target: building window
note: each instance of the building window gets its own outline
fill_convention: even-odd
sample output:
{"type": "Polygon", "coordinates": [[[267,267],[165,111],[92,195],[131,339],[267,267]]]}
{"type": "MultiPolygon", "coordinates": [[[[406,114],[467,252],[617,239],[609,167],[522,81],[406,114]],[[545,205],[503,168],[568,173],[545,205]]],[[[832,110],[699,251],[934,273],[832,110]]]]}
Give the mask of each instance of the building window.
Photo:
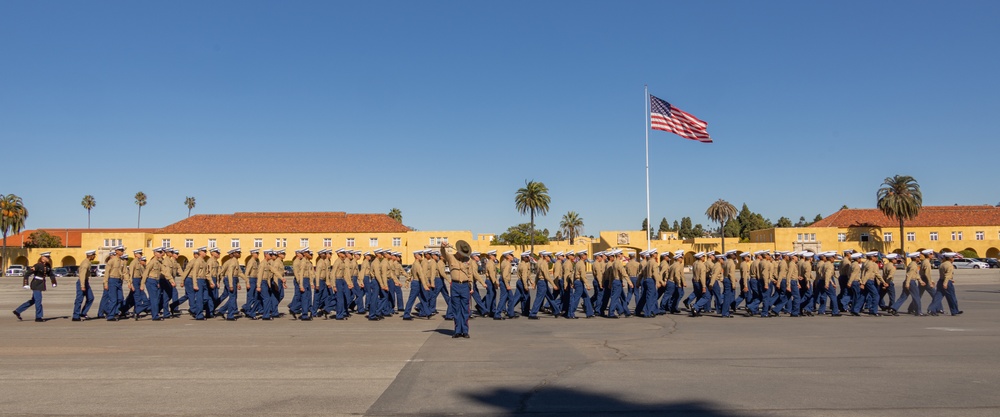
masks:
{"type": "Polygon", "coordinates": [[[146,243],[146,247],[149,248],[153,247],[152,246],[152,239],[147,239],[146,243]]]}
{"type": "Polygon", "coordinates": [[[216,248],[217,246],[217,240],[213,238],[212,239],[208,239],[208,247],[211,248],[216,248]]]}
{"type": "Polygon", "coordinates": [[[951,231],[951,240],[956,241],[954,240],[961,241],[963,238],[963,236],[962,232],[951,231]]]}
{"type": "Polygon", "coordinates": [[[185,239],[184,243],[184,247],[187,248],[193,248],[194,245],[193,240],[194,239],[185,239]]]}
{"type": "Polygon", "coordinates": [[[963,232],[959,231],[958,233],[957,231],[957,239],[955,239],[960,241],[963,240],[963,232]]]}
{"type": "Polygon", "coordinates": [[[287,239],[285,238],[276,238],[275,245],[277,247],[286,247],[287,245],[287,239]]]}
{"type": "Polygon", "coordinates": [[[240,240],[237,238],[232,238],[231,241],[231,248],[240,248],[240,240]]]}
{"type": "Polygon", "coordinates": [[[816,240],[816,235],[814,233],[810,233],[809,236],[809,241],[811,242],[815,242],[816,240]]]}
{"type": "Polygon", "coordinates": [[[432,246],[437,246],[441,244],[441,243],[445,243],[449,240],[445,237],[431,237],[430,240],[429,245],[432,246]]]}
{"type": "Polygon", "coordinates": [[[392,246],[395,247],[400,247],[401,245],[401,238],[397,237],[393,237],[395,238],[392,238],[392,246]]]}
{"type": "Polygon", "coordinates": [[[982,231],[978,231],[975,233],[976,239],[977,240],[985,240],[985,233],[982,231]]]}
{"type": "Polygon", "coordinates": [[[799,233],[798,235],[797,233],[797,242],[802,242],[803,240],[803,234],[799,233]]]}
{"type": "Polygon", "coordinates": [[[300,246],[301,248],[305,248],[309,246],[309,239],[307,238],[300,238],[300,246]]]}
{"type": "MultiPolygon", "coordinates": [[[[109,247],[122,245],[122,240],[120,239],[104,239],[104,246],[109,247]]],[[[164,241],[169,242],[169,239],[164,241]]]]}
{"type": "Polygon", "coordinates": [[[171,247],[171,243],[170,239],[162,239],[161,243],[163,247],[171,247]]]}
{"type": "Polygon", "coordinates": [[[868,233],[861,233],[860,236],[860,242],[868,242],[870,239],[870,237],[868,233]]]}
{"type": "Polygon", "coordinates": [[[378,238],[370,238],[369,241],[369,246],[372,247],[378,247],[378,238]]]}
{"type": "Polygon", "coordinates": [[[323,247],[332,247],[332,239],[330,238],[324,238],[323,241],[323,247]]]}
{"type": "Polygon", "coordinates": [[[893,236],[891,232],[889,232],[883,234],[883,240],[886,242],[892,242],[893,240],[893,236]]]}
{"type": "Polygon", "coordinates": [[[260,238],[255,238],[253,242],[253,247],[256,248],[262,248],[263,246],[263,240],[260,238]]]}
{"type": "Polygon", "coordinates": [[[846,233],[838,233],[837,236],[837,241],[840,242],[846,242],[846,233]]]}
{"type": "Polygon", "coordinates": [[[354,247],[355,245],[355,239],[353,238],[347,238],[346,241],[346,246],[349,247],[354,247]]]}
{"type": "Polygon", "coordinates": [[[930,240],[933,241],[937,241],[938,239],[938,233],[936,232],[930,232],[930,240]]]}
{"type": "Polygon", "coordinates": [[[907,241],[911,242],[915,241],[915,233],[913,232],[907,232],[907,241]]]}

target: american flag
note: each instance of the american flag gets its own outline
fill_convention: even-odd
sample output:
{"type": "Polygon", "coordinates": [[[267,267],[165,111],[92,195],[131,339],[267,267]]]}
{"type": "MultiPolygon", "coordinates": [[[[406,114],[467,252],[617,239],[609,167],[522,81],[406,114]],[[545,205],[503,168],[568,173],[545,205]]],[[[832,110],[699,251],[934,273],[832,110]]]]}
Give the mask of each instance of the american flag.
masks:
{"type": "Polygon", "coordinates": [[[711,143],[713,142],[707,131],[707,123],[673,106],[669,103],[657,97],[650,95],[650,121],[652,129],[667,131],[688,139],[695,140],[705,143],[711,143]]]}

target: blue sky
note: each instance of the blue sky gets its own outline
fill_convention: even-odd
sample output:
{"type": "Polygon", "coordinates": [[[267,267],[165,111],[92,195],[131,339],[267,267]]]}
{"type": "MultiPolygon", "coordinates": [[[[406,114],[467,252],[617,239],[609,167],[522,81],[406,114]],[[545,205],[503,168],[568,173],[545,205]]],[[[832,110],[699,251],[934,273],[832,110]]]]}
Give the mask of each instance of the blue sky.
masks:
{"type": "Polygon", "coordinates": [[[86,227],[82,195],[94,194],[93,227],[135,227],[135,192],[148,194],[142,226],[160,227],[185,217],[184,196],[197,197],[196,214],[247,211],[320,211],[383,212],[400,207],[406,224],[421,230],[471,230],[475,233],[499,232],[528,219],[515,212],[512,194],[530,178],[547,184],[552,198],[550,213],[537,221],[554,231],[562,214],[574,209],[585,219],[585,232],[638,228],[645,215],[643,88],[708,122],[715,144],[699,144],[659,130],[650,132],[652,218],[689,216],[706,225],[705,208],[719,197],[772,218],[829,215],[842,205],[872,208],[879,183],[888,175],[909,174],[921,183],[927,205],[998,204],[997,138],[1000,107],[1000,3],[987,1],[693,2],[638,1],[392,2],[227,2],[1,2],[0,16],[0,136],[8,169],[0,192],[22,195],[30,212],[28,227],[86,227]]]}

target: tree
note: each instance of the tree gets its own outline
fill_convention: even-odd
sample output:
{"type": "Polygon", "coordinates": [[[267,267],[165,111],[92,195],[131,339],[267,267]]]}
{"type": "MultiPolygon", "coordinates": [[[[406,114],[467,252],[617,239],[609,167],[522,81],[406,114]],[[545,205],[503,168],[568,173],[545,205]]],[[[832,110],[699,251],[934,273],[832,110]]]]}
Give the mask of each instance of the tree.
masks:
{"type": "Polygon", "coordinates": [[[723,228],[723,235],[726,237],[740,237],[740,227],[739,223],[735,218],[726,222],[723,228]]]}
{"type": "Polygon", "coordinates": [[[135,194],[135,203],[138,207],[137,228],[139,228],[141,223],[141,208],[147,204],[147,196],[141,191],[135,194]]]}
{"type": "Polygon", "coordinates": [[[195,197],[187,196],[184,203],[188,209],[188,213],[187,217],[190,217],[192,209],[196,206],[196,201],[195,197]]]}
{"type": "Polygon", "coordinates": [[[679,231],[680,229],[679,223],[676,219],[673,223],[671,230],[674,231],[679,231]]]}
{"type": "Polygon", "coordinates": [[[892,178],[887,177],[884,181],[881,188],[877,191],[877,208],[888,217],[899,221],[899,239],[901,252],[905,255],[904,242],[904,220],[911,220],[917,216],[922,207],[922,194],[918,183],[913,177],[896,175],[892,178]]]}
{"type": "Polygon", "coordinates": [[[87,210],[88,216],[88,230],[91,226],[90,217],[91,211],[96,205],[96,199],[91,195],[85,195],[81,201],[81,205],[87,210]]]}
{"type": "Polygon", "coordinates": [[[702,225],[700,224],[696,224],[692,230],[691,235],[692,233],[692,237],[694,237],[698,238],[703,237],[705,233],[702,225]]]}
{"type": "Polygon", "coordinates": [[[389,211],[388,216],[401,223],[402,223],[402,214],[400,209],[396,208],[393,208],[389,211]]]}
{"type": "Polygon", "coordinates": [[[557,230],[553,240],[557,241],[561,241],[565,239],[564,238],[561,230],[557,230]]]}
{"type": "Polygon", "coordinates": [[[644,233],[648,230],[649,232],[649,237],[651,240],[655,236],[652,230],[647,229],[648,225],[648,219],[644,218],[640,230],[644,232],[644,233]]]}
{"type": "Polygon", "coordinates": [[[531,224],[523,223],[518,225],[509,227],[506,231],[495,238],[491,244],[496,245],[509,245],[524,246],[532,244],[548,244],[548,229],[543,229],[541,234],[532,235],[534,229],[531,224]]]}
{"type": "Polygon", "coordinates": [[[739,227],[739,236],[742,241],[750,241],[750,231],[766,229],[773,227],[773,224],[758,213],[752,212],[745,203],[744,203],[736,219],[739,227]]]}
{"type": "Polygon", "coordinates": [[[841,210],[845,210],[849,208],[848,207],[845,203],[845,205],[841,205],[843,206],[839,209],[841,210]]]}
{"type": "Polygon", "coordinates": [[[823,218],[821,214],[817,214],[814,218],[811,224],[813,224],[822,220],[823,218]]]}
{"type": "Polygon", "coordinates": [[[693,232],[692,227],[692,222],[690,217],[682,217],[678,233],[679,238],[686,239],[696,237],[693,232]]]}
{"type": "Polygon", "coordinates": [[[671,231],[669,222],[668,222],[666,218],[662,218],[658,228],[658,232],[660,233],[667,232],[671,231]]]}
{"type": "Polygon", "coordinates": [[[808,224],[805,219],[804,216],[800,216],[800,218],[798,222],[793,226],[798,227],[804,227],[808,225],[808,224]]]}
{"type": "Polygon", "coordinates": [[[30,248],[58,248],[63,246],[60,237],[52,235],[41,229],[30,234],[24,244],[25,247],[30,248]]]}
{"type": "Polygon", "coordinates": [[[559,225],[564,234],[569,240],[571,245],[574,244],[575,238],[579,236],[583,232],[584,220],[574,211],[570,211],[563,216],[559,225]]]}
{"type": "Polygon", "coordinates": [[[733,205],[722,199],[720,199],[713,203],[712,203],[706,211],[706,216],[711,220],[720,225],[720,236],[722,236],[722,242],[721,251],[725,253],[725,247],[724,230],[722,230],[726,222],[737,217],[737,210],[733,205]]]}
{"type": "Polygon", "coordinates": [[[3,263],[2,267],[4,271],[8,265],[7,236],[10,234],[18,234],[23,230],[28,213],[21,198],[13,194],[4,195],[0,193],[0,232],[2,232],[3,248],[3,263]]]}
{"type": "MultiPolygon", "coordinates": [[[[534,243],[535,239],[534,220],[536,214],[545,215],[549,209],[549,205],[551,200],[548,194],[548,189],[543,183],[532,180],[531,181],[525,180],[525,187],[518,189],[515,194],[515,207],[521,215],[530,214],[531,236],[531,252],[534,253],[534,243]]],[[[547,241],[547,232],[545,235],[547,241]]]]}
{"type": "Polygon", "coordinates": [[[792,225],[791,220],[786,217],[780,217],[776,224],[776,227],[781,228],[787,228],[792,227],[792,225]]]}

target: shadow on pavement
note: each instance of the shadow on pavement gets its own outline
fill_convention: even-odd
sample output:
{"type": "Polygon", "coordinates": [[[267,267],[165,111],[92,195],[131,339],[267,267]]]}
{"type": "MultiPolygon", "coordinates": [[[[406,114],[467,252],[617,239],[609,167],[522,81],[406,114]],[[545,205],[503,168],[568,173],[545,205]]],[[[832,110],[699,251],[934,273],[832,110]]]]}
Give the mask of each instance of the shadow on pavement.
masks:
{"type": "Polygon", "coordinates": [[[618,416],[701,416],[709,417],[748,416],[752,414],[727,410],[720,410],[705,402],[695,401],[648,403],[638,403],[621,399],[611,394],[570,389],[545,387],[537,390],[517,390],[502,388],[486,392],[464,393],[466,397],[493,408],[496,411],[481,413],[493,416],[517,416],[521,415],[542,416],[550,415],[557,416],[601,416],[605,415],[618,416]]]}

